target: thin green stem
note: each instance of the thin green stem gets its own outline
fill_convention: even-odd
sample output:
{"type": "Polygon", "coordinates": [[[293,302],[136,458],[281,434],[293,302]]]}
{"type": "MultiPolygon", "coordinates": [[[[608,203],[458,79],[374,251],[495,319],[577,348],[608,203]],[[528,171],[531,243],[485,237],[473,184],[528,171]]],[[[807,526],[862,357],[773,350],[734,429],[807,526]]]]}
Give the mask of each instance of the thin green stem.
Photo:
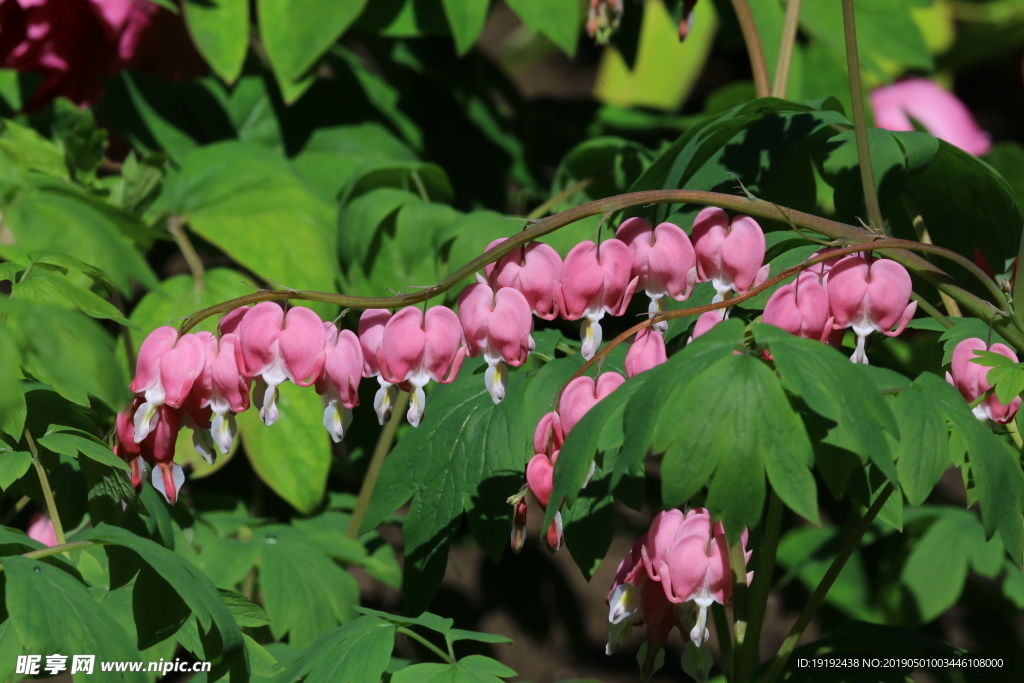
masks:
{"type": "Polygon", "coordinates": [[[746,0],[732,0],[732,4],[738,20],[750,60],[756,96],[760,98],[769,96],[771,91],[766,63],[762,46],[754,19],[746,0]]]}
{"type": "Polygon", "coordinates": [[[198,292],[203,290],[204,286],[205,271],[201,259],[188,238],[183,226],[184,221],[181,216],[173,215],[168,218],[167,229],[175,240],[192,273],[194,281],[194,291],[198,292]]]}
{"type": "Polygon", "coordinates": [[[538,206],[525,217],[529,220],[533,220],[541,218],[548,214],[550,210],[557,206],[562,202],[567,200],[590,185],[594,178],[585,178],[571,185],[538,206]]]}
{"type": "Polygon", "coordinates": [[[391,418],[381,431],[362,484],[347,532],[349,538],[358,538],[359,530],[368,508],[378,477],[382,465],[391,448],[398,427],[409,401],[409,393],[401,392],[396,400],[392,410],[391,418]]]}
{"type": "Polygon", "coordinates": [[[66,539],[47,474],[40,460],[36,443],[27,427],[24,433],[30,450],[43,494],[54,529],[55,535],[58,545],[66,545],[66,539]]]}
{"type": "Polygon", "coordinates": [[[724,607],[718,603],[713,603],[711,607],[714,626],[717,637],[720,653],[720,659],[722,668],[727,680],[732,681],[732,667],[733,645],[732,638],[729,627],[728,620],[724,607]]]}
{"type": "MultiPolygon", "coordinates": [[[[1014,322],[1017,328],[1024,331],[1024,277],[1015,277],[1013,289],[1014,317],[1014,322]]],[[[1015,270],[1019,270],[1021,262],[1024,262],[1024,231],[1023,229],[1019,249],[1018,257],[1013,266],[1015,270]]],[[[1012,276],[1017,273],[1011,273],[1012,276]]]]}
{"type": "Polygon", "coordinates": [[[867,132],[857,44],[854,8],[853,0],[842,0],[845,38],[853,117],[860,172],[868,215],[868,222],[879,235],[884,234],[884,224],[876,190],[867,132]]]}
{"type": "Polygon", "coordinates": [[[23,496],[16,501],[13,507],[6,512],[0,520],[0,525],[5,526],[32,500],[27,496],[23,496]]]}
{"type": "MultiPolygon", "coordinates": [[[[60,544],[54,546],[32,551],[22,554],[22,557],[30,559],[38,559],[62,553],[67,554],[73,551],[106,544],[102,541],[86,540],[60,544]]],[[[0,571],[3,571],[3,565],[0,563],[0,571]]]]}
{"type": "Polygon", "coordinates": [[[761,679],[760,683],[773,683],[782,672],[790,655],[796,647],[807,626],[850,557],[858,547],[863,536],[887,500],[894,489],[891,483],[887,483],[845,542],[808,601],[773,660],[765,676],[761,679]]]}
{"type": "Polygon", "coordinates": [[[456,661],[453,656],[450,656],[446,653],[419,634],[408,628],[400,626],[395,630],[415,640],[434,653],[446,663],[454,665],[456,661]]]}
{"type": "Polygon", "coordinates": [[[750,644],[746,637],[748,631],[750,610],[749,593],[746,578],[746,565],[742,540],[739,539],[729,547],[729,560],[732,577],[733,621],[733,630],[734,646],[732,660],[734,677],[734,681],[743,682],[742,673],[745,654],[750,644]]]}
{"type": "Polygon", "coordinates": [[[912,292],[911,298],[918,303],[918,308],[922,310],[946,328],[948,329],[953,327],[953,323],[935,307],[920,295],[916,292],[912,292]]]}
{"type": "Polygon", "coordinates": [[[799,23],[799,17],[802,0],[789,0],[787,7],[775,76],[771,93],[773,97],[786,98],[791,67],[792,57],[794,51],[799,23]]]}
{"type": "Polygon", "coordinates": [[[971,401],[968,407],[972,410],[979,405],[988,398],[993,395],[995,391],[995,387],[991,387],[971,401]]]}
{"type": "Polygon", "coordinates": [[[749,593],[750,607],[746,641],[736,681],[749,681],[759,661],[760,651],[760,637],[767,606],[768,595],[771,587],[781,529],[782,517],[784,506],[773,488],[769,500],[763,535],[755,559],[756,565],[749,593]]]}
{"type": "MultiPolygon", "coordinates": [[[[688,190],[654,190],[624,194],[593,201],[537,221],[533,226],[516,234],[463,266],[436,284],[414,293],[392,297],[358,297],[331,293],[289,289],[281,290],[264,290],[209,307],[193,314],[183,322],[179,333],[184,334],[205,318],[224,313],[238,307],[264,301],[304,300],[326,302],[353,309],[395,308],[417,304],[440,295],[480,269],[527,243],[589,216],[608,214],[630,207],[653,204],[688,204],[717,206],[759,218],[787,223],[851,244],[862,244],[879,239],[876,234],[861,228],[779,206],[772,202],[725,194],[688,190]]],[[[976,264],[957,253],[944,248],[905,240],[887,240],[888,244],[899,245],[889,256],[960,303],[973,314],[987,322],[994,322],[995,328],[1019,350],[1024,351],[1024,333],[1011,324],[1009,317],[999,318],[997,309],[1008,310],[1002,291],[976,264]],[[912,253],[908,249],[934,253],[958,264],[978,278],[992,295],[996,307],[960,286],[954,279],[932,263],[912,253]]]]}

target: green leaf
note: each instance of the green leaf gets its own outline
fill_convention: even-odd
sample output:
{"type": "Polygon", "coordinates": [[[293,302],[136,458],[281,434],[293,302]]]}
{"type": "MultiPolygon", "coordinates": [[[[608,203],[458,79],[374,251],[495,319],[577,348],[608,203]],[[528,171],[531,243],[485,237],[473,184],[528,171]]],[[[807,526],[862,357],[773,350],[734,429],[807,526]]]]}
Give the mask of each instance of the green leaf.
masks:
{"type": "Polygon", "coordinates": [[[421,202],[420,197],[407,191],[383,186],[352,199],[338,214],[338,256],[347,268],[354,264],[363,265],[381,226],[402,207],[408,204],[421,202]]]}
{"type": "Polygon", "coordinates": [[[46,435],[39,437],[38,441],[40,445],[54,452],[73,457],[79,453],[99,463],[130,472],[131,468],[98,439],[80,430],[62,426],[51,426],[46,435]]]}
{"type": "Polygon", "coordinates": [[[1019,464],[1019,454],[1007,444],[999,440],[990,430],[977,420],[957,390],[936,375],[925,373],[917,378],[913,384],[927,394],[942,411],[953,427],[953,435],[966,446],[976,495],[980,505],[982,520],[987,537],[991,537],[998,531],[1011,558],[1018,567],[1024,566],[1024,530],[1021,525],[1021,518],[1024,513],[1024,477],[1019,464]]]}
{"type": "Polygon", "coordinates": [[[422,663],[409,666],[394,673],[391,679],[392,683],[502,683],[501,679],[516,676],[515,671],[490,658],[479,655],[470,655],[453,664],[422,663]]]}
{"type": "Polygon", "coordinates": [[[388,613],[363,607],[356,607],[357,612],[367,615],[371,615],[385,620],[398,626],[420,626],[434,631],[447,637],[451,633],[454,622],[451,618],[444,618],[426,611],[417,617],[410,617],[388,613]]]}
{"type": "Polygon", "coordinates": [[[216,74],[230,84],[236,80],[241,72],[247,51],[249,39],[249,0],[186,0],[183,6],[185,21],[191,36],[198,50],[216,74]]]}
{"type": "Polygon", "coordinates": [[[490,0],[442,0],[445,14],[455,40],[457,53],[461,56],[467,53],[475,43],[486,21],[490,0]]]}
{"type": "Polygon", "coordinates": [[[901,392],[890,405],[899,426],[900,439],[894,450],[897,455],[897,470],[901,487],[911,506],[916,507],[923,503],[951,463],[947,428],[941,412],[933,403],[928,395],[915,386],[901,392]]]}
{"type": "Polygon", "coordinates": [[[32,458],[30,453],[22,451],[15,451],[11,450],[6,447],[0,447],[0,490],[6,490],[16,481],[26,474],[32,463],[32,458]]]}
{"type": "Polygon", "coordinates": [[[22,374],[20,368],[22,361],[22,355],[16,338],[4,327],[0,327],[0,430],[20,440],[27,413],[25,399],[22,387],[22,374]]]}
{"type": "Polygon", "coordinates": [[[287,632],[290,644],[299,648],[309,647],[319,637],[342,622],[352,619],[355,615],[352,606],[359,601],[359,588],[354,578],[313,546],[290,538],[281,538],[268,534],[263,539],[260,581],[266,611],[271,620],[270,629],[276,639],[281,639],[287,632]]]}
{"type": "Polygon", "coordinates": [[[111,544],[131,551],[147,564],[174,589],[195,616],[203,632],[208,633],[215,627],[219,635],[219,646],[212,650],[208,648],[205,654],[212,659],[223,654],[224,660],[233,664],[233,670],[247,674],[247,665],[244,658],[242,634],[217,590],[199,569],[179,555],[151,540],[137,536],[126,530],[101,523],[88,533],[88,538],[108,544],[107,552],[112,564],[125,559],[121,554],[111,557],[111,544]]]}
{"type": "Polygon", "coordinates": [[[32,263],[55,266],[63,272],[70,270],[76,270],[86,275],[98,284],[102,284],[114,290],[116,285],[105,272],[68,254],[58,251],[44,249],[29,252],[28,256],[32,263]]]}
{"type": "MultiPolygon", "coordinates": [[[[335,218],[333,209],[310,192],[289,162],[278,153],[247,143],[225,142],[206,146],[191,153],[181,161],[181,171],[168,179],[163,201],[168,209],[181,215],[191,229],[225,252],[243,266],[265,280],[271,279],[288,287],[334,292],[340,275],[335,254],[335,218]]],[[[311,304],[312,308],[326,315],[332,310],[330,306],[311,304]]]]}
{"type": "Polygon", "coordinates": [[[233,83],[242,72],[242,68],[249,45],[249,0],[185,0],[184,4],[185,26],[203,57],[218,76],[228,83],[233,83]]]}
{"type": "Polygon", "coordinates": [[[322,426],[323,405],[314,391],[286,382],[280,386],[278,408],[282,418],[269,428],[261,420],[257,410],[253,409],[237,415],[238,428],[248,457],[258,475],[276,493],[302,513],[310,514],[323,498],[331,461],[330,437],[322,426]]]}
{"type": "MultiPolygon", "coordinates": [[[[141,656],[131,638],[106,610],[96,603],[86,586],[64,571],[45,562],[14,556],[4,558],[4,574],[6,578],[6,604],[13,627],[26,650],[31,653],[95,654],[98,661],[141,661],[141,656]]],[[[110,672],[110,681],[146,681],[146,675],[128,672],[118,674],[110,672]]]]}
{"type": "Polygon", "coordinates": [[[997,399],[1004,404],[1010,404],[1024,389],[1024,368],[1016,364],[994,367],[987,372],[987,381],[994,385],[997,399]]]}
{"type": "Polygon", "coordinates": [[[769,347],[782,378],[783,386],[790,392],[801,396],[812,411],[838,424],[833,434],[839,443],[834,444],[857,453],[864,463],[869,459],[894,483],[899,479],[886,435],[900,436],[897,422],[883,396],[862,368],[852,363],[835,349],[810,340],[801,339],[770,325],[756,324],[751,327],[759,344],[769,347]]]}
{"type": "Polygon", "coordinates": [[[460,629],[451,629],[450,636],[452,641],[467,640],[478,642],[497,644],[512,644],[513,640],[503,635],[497,634],[479,632],[460,629]]]}
{"type": "Polygon", "coordinates": [[[114,305],[92,292],[75,284],[67,278],[60,274],[58,270],[39,265],[12,286],[12,296],[36,303],[61,305],[68,302],[85,314],[97,319],[111,319],[121,324],[130,326],[131,324],[114,305]]]}
{"type": "Polygon", "coordinates": [[[991,342],[1007,344],[1006,340],[996,330],[991,328],[980,319],[971,317],[955,317],[950,319],[954,326],[944,330],[939,338],[943,345],[944,352],[941,364],[948,365],[951,361],[956,346],[965,339],[974,337],[984,340],[991,338],[991,342]]]}
{"type": "Polygon", "coordinates": [[[582,25],[580,5],[576,0],[507,0],[507,4],[519,17],[527,28],[548,38],[564,53],[570,58],[574,57],[577,49],[579,32],[582,25]]]}
{"type": "Polygon", "coordinates": [[[101,164],[106,150],[108,134],[106,130],[98,128],[91,110],[81,108],[66,98],[60,97],[53,102],[53,119],[51,124],[56,144],[63,152],[66,164],[72,178],[83,185],[91,185],[95,180],[96,172],[101,164]]]}
{"type": "MultiPolygon", "coordinates": [[[[282,86],[296,82],[306,74],[321,56],[357,18],[368,0],[336,0],[326,4],[313,0],[257,0],[260,33],[268,56],[278,81],[282,86]]],[[[297,97],[286,95],[286,103],[292,103],[297,97]]]]}
{"type": "Polygon", "coordinates": [[[730,354],[709,367],[687,384],[685,394],[676,393],[668,401],[669,410],[679,417],[674,424],[665,426],[664,437],[672,442],[663,462],[663,493],[666,506],[680,506],[697,491],[713,471],[707,503],[713,514],[722,518],[731,536],[746,526],[751,528],[760,518],[765,496],[764,474],[766,469],[773,487],[785,504],[815,523],[818,519],[815,485],[809,469],[812,462],[810,442],[799,416],[791,407],[774,373],[752,356],[730,354]]]}
{"type": "Polygon", "coordinates": [[[467,513],[473,535],[490,556],[497,561],[506,546],[511,522],[511,510],[504,500],[520,487],[531,438],[524,420],[524,381],[520,372],[511,373],[505,399],[496,407],[485,389],[482,375],[472,373],[476,363],[466,362],[455,383],[435,387],[428,396],[424,420],[418,428],[405,433],[384,463],[361,532],[373,529],[412,497],[413,501],[404,525],[405,561],[403,592],[407,612],[421,612],[430,602],[443,577],[449,542],[460,526],[463,510],[467,513]]]}
{"type": "Polygon", "coordinates": [[[245,596],[230,590],[219,589],[219,593],[240,627],[255,628],[269,624],[272,622],[262,608],[248,600],[245,596]]]}
{"type": "Polygon", "coordinates": [[[306,683],[378,683],[389,663],[394,645],[395,625],[374,616],[362,616],[322,636],[282,671],[272,677],[272,683],[291,683],[300,679],[306,683]]]}

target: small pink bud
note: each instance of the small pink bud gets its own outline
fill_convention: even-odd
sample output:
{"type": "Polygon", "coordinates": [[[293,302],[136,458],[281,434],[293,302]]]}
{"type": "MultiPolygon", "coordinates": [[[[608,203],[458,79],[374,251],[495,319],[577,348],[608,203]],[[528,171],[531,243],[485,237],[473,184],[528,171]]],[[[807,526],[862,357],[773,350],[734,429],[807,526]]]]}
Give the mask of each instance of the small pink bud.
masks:
{"type": "Polygon", "coordinates": [[[763,322],[781,328],[798,337],[825,342],[832,332],[828,295],[825,288],[818,283],[818,275],[810,272],[804,272],[792,283],[780,287],[770,298],[764,309],[763,322]]]}
{"type": "MultiPolygon", "coordinates": [[[[682,229],[671,223],[661,223],[655,229],[643,218],[634,217],[622,222],[615,236],[629,247],[632,263],[631,275],[638,279],[638,288],[643,289],[651,300],[649,312],[655,314],[662,311],[661,301],[665,294],[678,301],[687,300],[697,279],[696,256],[690,239],[682,229]]],[[[667,321],[658,324],[662,332],[667,328],[667,321]]]]}
{"type": "Polygon", "coordinates": [[[628,247],[616,238],[603,241],[600,246],[588,241],[576,245],[568,254],[563,264],[560,276],[559,303],[563,317],[571,321],[586,317],[581,329],[582,355],[588,360],[593,357],[600,345],[602,337],[600,321],[606,313],[616,316],[623,314],[637,285],[637,278],[631,278],[632,262],[628,247]]]}
{"type": "Polygon", "coordinates": [[[434,306],[424,314],[418,307],[407,307],[400,310],[386,324],[381,344],[377,352],[379,368],[383,379],[393,384],[408,382],[412,387],[412,397],[407,417],[412,426],[418,426],[424,410],[425,396],[422,388],[432,379],[442,383],[449,383],[455,379],[466,353],[462,330],[457,314],[443,306],[434,306]]]}
{"type": "MultiPolygon", "coordinates": [[[[526,299],[532,312],[542,319],[551,320],[558,316],[556,289],[562,266],[562,260],[556,251],[545,243],[532,243],[523,247],[517,248],[494,264],[488,264],[484,270],[487,282],[493,288],[509,287],[519,291],[526,299]]],[[[488,251],[507,239],[503,238],[489,243],[488,251]]]]}
{"type": "Polygon", "coordinates": [[[558,406],[558,412],[565,435],[569,434],[572,429],[593,406],[625,382],[625,377],[615,372],[605,372],[600,375],[596,381],[590,377],[584,376],[576,378],[567,384],[561,395],[558,406]]]}
{"type": "MultiPolygon", "coordinates": [[[[954,350],[951,362],[951,372],[946,375],[947,381],[954,386],[969,403],[973,403],[993,386],[988,382],[988,374],[991,368],[973,362],[977,351],[992,351],[1017,362],[1018,358],[1011,348],[997,342],[987,349],[985,342],[978,338],[967,338],[958,343],[954,350]]],[[[1015,398],[1008,404],[1002,404],[994,393],[973,408],[974,415],[980,420],[990,419],[1001,424],[1006,424],[1012,421],[1022,402],[1019,396],[1015,398]]]]}
{"type": "Polygon", "coordinates": [[[504,397],[507,380],[507,372],[504,363],[517,367],[523,364],[535,346],[531,335],[533,324],[530,306],[525,297],[516,289],[504,287],[494,292],[488,284],[478,283],[467,286],[459,298],[459,316],[465,335],[469,356],[483,355],[488,367],[485,373],[485,383],[494,403],[498,405],[504,397]]]}
{"type": "Polygon", "coordinates": [[[725,211],[716,207],[708,207],[701,211],[695,219],[692,232],[700,281],[711,281],[719,295],[732,291],[741,294],[765,282],[769,273],[769,265],[762,265],[765,255],[765,240],[762,230],[756,221],[748,216],[738,216],[731,220],[725,211]]]}
{"type": "Polygon", "coordinates": [[[867,363],[864,340],[874,330],[891,337],[901,333],[916,311],[917,302],[910,302],[912,286],[909,274],[902,265],[887,259],[869,260],[859,255],[852,255],[844,258],[833,267],[828,276],[827,292],[836,330],[851,327],[858,337],[857,349],[851,358],[852,362],[867,363]]]}
{"type": "Polygon", "coordinates": [[[519,555],[525,543],[527,519],[527,512],[528,508],[525,496],[514,505],[513,526],[511,537],[511,546],[514,553],[519,555]]]}
{"type": "Polygon", "coordinates": [[[661,333],[651,326],[638,332],[627,353],[624,364],[627,377],[632,377],[667,361],[667,354],[664,339],[661,333]]]}
{"type": "Polygon", "coordinates": [[[30,520],[27,531],[27,535],[32,539],[46,546],[51,547],[58,545],[54,526],[49,515],[41,513],[35,513],[30,520]]]}
{"type": "Polygon", "coordinates": [[[269,427],[278,417],[277,402],[279,385],[288,379],[300,386],[311,386],[322,371],[325,360],[326,336],[322,322],[315,312],[305,307],[291,307],[286,314],[280,306],[271,302],[263,302],[256,305],[246,313],[238,327],[238,336],[243,364],[242,371],[247,377],[259,376],[266,385],[260,416],[269,427]]]}
{"type": "Polygon", "coordinates": [[[333,323],[324,322],[326,337],[326,355],[323,371],[315,384],[317,392],[322,396],[324,407],[323,424],[335,443],[340,443],[352,418],[351,409],[359,404],[358,387],[364,367],[364,362],[360,342],[356,335],[349,330],[339,330],[333,323]]]}
{"type": "Polygon", "coordinates": [[[985,155],[991,148],[991,139],[988,133],[981,129],[968,109],[960,99],[931,80],[914,77],[875,89],[869,94],[876,127],[896,131],[915,131],[912,119],[917,120],[932,134],[974,155],[985,155]]]}

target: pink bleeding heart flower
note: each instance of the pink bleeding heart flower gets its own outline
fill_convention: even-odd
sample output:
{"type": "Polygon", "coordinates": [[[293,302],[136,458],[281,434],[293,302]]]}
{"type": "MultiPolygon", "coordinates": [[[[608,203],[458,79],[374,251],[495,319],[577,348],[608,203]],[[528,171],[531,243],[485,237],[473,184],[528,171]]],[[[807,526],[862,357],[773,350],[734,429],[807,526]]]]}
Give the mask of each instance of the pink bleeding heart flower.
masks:
{"type": "Polygon", "coordinates": [[[359,338],[349,330],[339,330],[333,323],[325,322],[324,326],[326,334],[326,355],[323,371],[315,384],[317,393],[322,396],[324,407],[323,424],[335,443],[340,443],[352,419],[351,409],[359,405],[358,387],[364,368],[364,360],[359,338]]]}
{"type": "MultiPolygon", "coordinates": [[[[967,338],[958,343],[953,352],[951,363],[951,373],[946,372],[946,380],[955,387],[968,402],[973,403],[993,387],[988,380],[988,374],[991,368],[977,364],[972,359],[977,358],[976,351],[988,351],[997,353],[1017,363],[1019,359],[1012,349],[1001,343],[994,343],[989,348],[981,338],[967,338]]],[[[1006,424],[1012,421],[1022,402],[1019,396],[1015,398],[1008,404],[1002,404],[994,393],[972,408],[974,415],[980,420],[990,419],[1001,424],[1006,424]]]]}
{"type": "Polygon", "coordinates": [[[392,384],[381,377],[377,356],[383,337],[386,324],[392,317],[391,312],[385,309],[367,309],[361,314],[358,327],[358,334],[363,360],[363,377],[376,377],[379,385],[374,401],[374,408],[376,412],[381,426],[390,420],[395,398],[396,391],[392,384]]]}
{"type": "Polygon", "coordinates": [[[638,332],[627,353],[624,364],[627,377],[632,377],[667,361],[667,355],[665,343],[662,333],[652,326],[638,332]]]}
{"type": "Polygon", "coordinates": [[[706,333],[715,326],[724,321],[727,317],[728,309],[719,309],[703,313],[699,316],[690,339],[687,342],[687,346],[696,339],[706,333]]]}
{"type": "Polygon", "coordinates": [[[450,383],[455,379],[466,353],[462,329],[457,314],[443,306],[433,306],[425,314],[417,307],[402,308],[387,322],[377,356],[381,376],[393,384],[408,382],[412,387],[410,407],[406,416],[412,426],[418,426],[423,414],[425,405],[425,395],[423,388],[431,379],[443,383],[450,383]]]}
{"type": "Polygon", "coordinates": [[[832,332],[832,318],[830,317],[829,300],[826,288],[819,284],[819,277],[816,273],[805,271],[792,283],[780,287],[770,298],[764,309],[763,322],[781,328],[798,337],[826,342],[832,332]]]}
{"type": "Polygon", "coordinates": [[[37,512],[31,517],[27,531],[28,537],[46,546],[51,547],[58,545],[55,529],[51,518],[46,514],[37,512]]]}
{"type": "MultiPolygon", "coordinates": [[[[558,451],[555,451],[550,458],[542,453],[536,454],[528,463],[526,473],[527,484],[543,510],[547,510],[553,486],[553,469],[558,456],[558,451]]],[[[547,547],[551,552],[555,552],[560,548],[563,538],[563,530],[562,517],[559,510],[555,515],[554,519],[545,532],[544,536],[547,547]]]]}
{"type": "MultiPolygon", "coordinates": [[[[696,255],[689,237],[682,229],[672,223],[664,222],[653,228],[649,222],[641,218],[634,217],[622,222],[615,236],[629,247],[632,263],[631,275],[638,279],[638,288],[643,289],[650,299],[649,313],[653,316],[663,311],[662,298],[667,295],[678,301],[687,300],[697,279],[696,255]]],[[[667,330],[667,320],[655,324],[661,332],[667,330]]]]}
{"type": "Polygon", "coordinates": [[[514,288],[504,287],[494,292],[488,284],[477,283],[467,286],[459,298],[459,316],[465,336],[469,357],[483,355],[488,367],[485,373],[485,385],[496,405],[503,400],[508,379],[506,363],[515,367],[521,366],[535,347],[531,334],[533,326],[530,306],[523,294],[514,288]]]}
{"type": "MultiPolygon", "coordinates": [[[[556,289],[562,266],[562,260],[556,251],[545,243],[532,243],[525,246],[517,248],[496,263],[488,264],[484,269],[486,281],[493,289],[508,287],[519,291],[526,299],[532,312],[542,319],[551,320],[557,317],[559,312],[557,300],[556,289]]],[[[487,248],[488,251],[508,239],[503,238],[491,242],[487,248]]]]}
{"type": "Polygon", "coordinates": [[[152,482],[157,491],[163,495],[170,505],[174,505],[181,487],[184,482],[184,473],[180,465],[173,462],[177,438],[181,423],[181,412],[165,405],[158,408],[155,428],[150,433],[140,444],[142,456],[152,471],[152,482]]]}
{"type": "Polygon", "coordinates": [[[141,446],[134,441],[134,425],[133,418],[138,408],[142,403],[142,399],[136,398],[128,409],[118,412],[115,419],[115,442],[112,449],[114,453],[128,464],[131,468],[131,481],[136,490],[140,490],[142,482],[146,480],[147,469],[142,454],[141,446]]]}
{"type": "Polygon", "coordinates": [[[628,637],[633,627],[646,626],[647,654],[641,665],[641,678],[647,681],[656,669],[658,654],[666,642],[673,628],[678,628],[682,634],[686,632],[674,605],[668,601],[658,581],[650,579],[646,572],[642,558],[642,550],[648,542],[649,534],[645,534],[636,542],[628,555],[620,562],[611,588],[606,599],[609,609],[607,628],[608,636],[606,654],[610,655],[618,650],[628,637]]]}
{"type": "Polygon", "coordinates": [[[562,267],[558,292],[559,304],[563,317],[569,320],[585,319],[581,328],[582,354],[588,360],[593,357],[600,345],[602,337],[600,321],[606,313],[616,316],[623,315],[638,282],[637,278],[631,278],[632,262],[628,247],[618,239],[609,239],[598,245],[588,241],[576,245],[568,254],[562,267]]]}
{"type": "Polygon", "coordinates": [[[211,384],[209,405],[214,415],[211,426],[213,437],[223,454],[228,454],[236,429],[235,414],[243,412],[249,408],[250,402],[249,391],[250,381],[242,375],[239,364],[240,346],[237,334],[227,333],[219,338],[214,357],[208,355],[207,363],[211,384]]]}
{"type": "Polygon", "coordinates": [[[615,372],[604,372],[595,381],[592,377],[582,376],[577,378],[568,383],[564,389],[559,400],[558,409],[562,428],[566,437],[585,414],[602,399],[620,386],[626,381],[623,376],[615,372]]]}
{"type": "Polygon", "coordinates": [[[557,412],[552,411],[544,415],[536,428],[533,441],[534,452],[550,455],[555,451],[559,451],[564,443],[565,436],[562,428],[560,416],[557,412]]]}
{"type": "Polygon", "coordinates": [[[266,425],[272,425],[279,417],[277,405],[280,384],[289,379],[298,386],[311,386],[321,374],[325,360],[326,335],[323,324],[318,315],[310,309],[298,306],[290,308],[286,314],[282,308],[273,302],[262,302],[249,309],[238,326],[238,335],[243,374],[248,377],[258,377],[257,396],[260,400],[260,416],[266,425]]]}
{"type": "Polygon", "coordinates": [[[923,78],[910,78],[873,90],[870,95],[870,101],[877,127],[897,131],[915,131],[912,119],[917,120],[933,135],[974,155],[985,155],[991,148],[991,138],[978,124],[968,109],[960,99],[934,82],[923,78]]]}
{"type": "MultiPolygon", "coordinates": [[[[696,508],[686,515],[684,520],[676,526],[671,544],[663,554],[657,548],[651,564],[657,563],[660,579],[667,599],[672,603],[694,602],[698,608],[697,621],[690,633],[691,640],[699,647],[707,638],[707,609],[714,603],[729,605],[732,599],[732,581],[727,540],[721,523],[712,525],[711,516],[706,509],[696,508]]],[[[746,551],[747,533],[745,529],[740,539],[744,550],[744,563],[748,562],[753,551],[746,551]]],[[[751,581],[753,572],[748,572],[747,583],[751,581]]],[[[647,564],[649,574],[652,567],[647,564]]]]}
{"type": "Polygon", "coordinates": [[[757,222],[749,216],[738,216],[731,220],[725,211],[716,207],[708,207],[701,211],[695,219],[692,232],[700,281],[711,281],[717,292],[714,302],[721,301],[729,291],[741,294],[766,282],[769,272],[769,266],[763,263],[766,245],[763,232],[757,222]]]}
{"type": "Polygon", "coordinates": [[[185,334],[178,338],[178,331],[172,327],[164,326],[156,329],[148,335],[139,348],[135,375],[130,385],[131,393],[146,398],[134,415],[135,441],[140,442],[145,439],[155,426],[157,418],[157,409],[165,404],[173,408],[180,408],[189,396],[194,383],[202,375],[206,356],[203,342],[195,334],[185,334]]]}
{"type": "Polygon", "coordinates": [[[222,335],[233,333],[237,333],[238,327],[250,308],[243,306],[231,310],[222,317],[218,322],[218,332],[222,335]]]}
{"type": "Polygon", "coordinates": [[[902,265],[887,259],[869,260],[861,255],[852,255],[844,258],[832,268],[828,278],[827,292],[836,330],[851,327],[858,337],[857,347],[850,361],[857,363],[868,363],[864,347],[866,338],[873,330],[889,336],[895,336],[901,333],[916,311],[917,302],[910,302],[912,283],[908,272],[902,265]]]}

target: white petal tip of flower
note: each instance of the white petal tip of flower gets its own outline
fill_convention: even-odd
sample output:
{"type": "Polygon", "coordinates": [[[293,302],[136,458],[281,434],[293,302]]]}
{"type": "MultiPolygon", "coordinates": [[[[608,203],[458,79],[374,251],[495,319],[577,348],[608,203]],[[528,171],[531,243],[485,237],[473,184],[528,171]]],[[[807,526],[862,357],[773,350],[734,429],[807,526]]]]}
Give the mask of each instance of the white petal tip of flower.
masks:
{"type": "Polygon", "coordinates": [[[164,497],[168,504],[173,506],[176,502],[180,490],[185,480],[184,470],[176,463],[171,463],[168,465],[160,465],[152,469],[152,483],[155,489],[164,497]]]}
{"type": "Polygon", "coordinates": [[[484,375],[485,385],[495,405],[500,404],[505,396],[505,391],[508,380],[508,371],[506,365],[500,359],[495,365],[488,365],[484,375]]]}
{"type": "Polygon", "coordinates": [[[423,417],[425,406],[425,393],[421,387],[414,387],[411,395],[410,406],[407,415],[407,419],[411,426],[418,427],[423,417]]]}
{"type": "Polygon", "coordinates": [[[228,454],[231,447],[236,429],[236,421],[233,413],[216,414],[211,425],[211,432],[213,440],[215,441],[222,455],[228,454]]]}
{"type": "Polygon", "coordinates": [[[146,402],[139,406],[134,416],[134,439],[135,443],[140,443],[155,429],[158,419],[158,404],[146,402]]]}
{"type": "Polygon", "coordinates": [[[193,446],[195,450],[208,464],[213,465],[216,459],[216,453],[213,439],[209,430],[198,428],[193,429],[192,434],[193,446]]]}
{"type": "Polygon", "coordinates": [[[581,353],[585,360],[590,360],[595,355],[601,344],[602,340],[602,328],[600,322],[589,318],[584,318],[581,327],[581,338],[582,344],[581,353]]]}
{"type": "Polygon", "coordinates": [[[597,460],[590,460],[590,470],[587,474],[587,478],[583,480],[583,488],[587,488],[587,484],[589,484],[590,480],[594,478],[594,474],[597,470],[597,460]]]}
{"type": "Polygon", "coordinates": [[[378,377],[378,380],[381,386],[376,392],[374,400],[374,408],[381,426],[385,425],[391,418],[395,395],[396,390],[393,385],[384,381],[378,377]]]}

